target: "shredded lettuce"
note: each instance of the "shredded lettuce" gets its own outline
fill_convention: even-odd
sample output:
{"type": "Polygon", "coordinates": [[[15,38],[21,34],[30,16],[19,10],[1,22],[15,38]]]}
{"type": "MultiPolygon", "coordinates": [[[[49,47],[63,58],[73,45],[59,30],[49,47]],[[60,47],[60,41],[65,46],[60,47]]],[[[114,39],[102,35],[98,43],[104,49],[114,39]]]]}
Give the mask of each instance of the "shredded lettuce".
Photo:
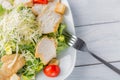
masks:
{"type": "MultiPolygon", "coordinates": [[[[36,73],[43,69],[43,67],[44,65],[42,64],[40,59],[35,58],[35,54],[34,56],[36,44],[40,40],[41,34],[40,24],[37,22],[36,17],[32,12],[30,8],[24,7],[22,4],[13,9],[7,14],[5,14],[3,18],[0,22],[0,58],[6,54],[15,54],[19,51],[18,53],[24,56],[25,57],[26,63],[24,67],[18,72],[21,75],[22,79],[23,80],[35,80],[36,73]]],[[[3,11],[4,11],[2,7],[0,5],[0,12],[3,11]]],[[[1,67],[1,63],[0,65],[1,67]]]]}
{"type": "Polygon", "coordinates": [[[19,43],[17,44],[32,43],[35,45],[36,42],[37,44],[41,35],[41,31],[39,25],[40,24],[36,21],[36,17],[32,12],[30,8],[27,8],[23,6],[19,6],[19,8],[23,7],[22,8],[21,10],[18,10],[18,7],[14,9],[8,14],[7,13],[1,21],[0,24],[0,45],[4,51],[5,50],[6,52],[10,52],[12,48],[12,51],[16,51],[15,50],[12,45],[10,44],[14,42],[15,44],[19,43]],[[6,45],[7,43],[7,47],[6,45]]]}
{"type": "Polygon", "coordinates": [[[57,53],[59,53],[68,47],[67,43],[65,42],[67,42],[65,36],[64,37],[63,32],[67,26],[63,23],[62,22],[59,26],[58,31],[55,33],[51,33],[43,35],[41,36],[46,36],[51,37],[55,39],[57,43],[57,53]]]}
{"type": "MultiPolygon", "coordinates": [[[[3,17],[0,21],[0,58],[6,54],[16,54],[18,50],[19,51],[18,53],[25,57],[26,63],[24,67],[18,71],[18,74],[20,74],[22,79],[23,80],[35,80],[35,78],[36,74],[42,70],[44,66],[40,59],[36,58],[34,53],[35,53],[36,44],[38,43],[42,36],[40,26],[41,25],[37,22],[36,17],[32,12],[30,8],[24,7],[21,3],[20,5],[14,8],[7,14],[5,14],[5,10],[0,4],[0,16],[3,15],[4,14],[4,16],[3,17]]],[[[55,33],[53,33],[47,34],[48,37],[53,37],[56,41],[58,44],[57,49],[57,53],[61,53],[60,52],[68,47],[66,43],[65,36],[64,37],[63,32],[66,27],[66,25],[62,23],[61,23],[57,32],[55,33]]],[[[13,0],[12,0],[7,0],[10,1],[12,4],[13,0]]],[[[2,64],[0,61],[0,68],[2,64]]],[[[45,36],[47,36],[46,35],[42,35],[45,36]]]]}
{"type": "Polygon", "coordinates": [[[26,63],[24,67],[17,73],[22,74],[21,78],[23,79],[21,80],[35,80],[36,73],[40,72],[43,68],[44,67],[43,63],[41,63],[40,59],[35,58],[35,56],[29,51],[27,51],[25,55],[24,53],[25,60],[26,58],[26,63]]]}

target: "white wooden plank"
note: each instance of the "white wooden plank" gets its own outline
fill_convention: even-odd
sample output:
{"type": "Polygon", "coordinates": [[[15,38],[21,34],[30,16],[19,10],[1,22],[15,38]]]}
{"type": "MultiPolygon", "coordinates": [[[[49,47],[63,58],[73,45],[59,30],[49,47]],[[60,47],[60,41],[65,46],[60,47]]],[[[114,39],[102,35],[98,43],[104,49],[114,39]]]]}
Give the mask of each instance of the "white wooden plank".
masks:
{"type": "Polygon", "coordinates": [[[70,4],[72,10],[74,21],[76,26],[81,25],[91,24],[98,23],[109,22],[116,21],[120,20],[120,0],[68,0],[70,4]]]}
{"type": "MultiPolygon", "coordinates": [[[[119,60],[120,62],[120,33],[119,35],[120,31],[120,23],[114,23],[110,24],[106,24],[98,25],[91,26],[81,27],[77,27],[76,30],[77,36],[84,40],[87,44],[88,48],[93,52],[99,56],[103,58],[107,61],[117,61],[119,60]]],[[[85,53],[78,52],[76,65],[82,65],[87,64],[91,63],[89,64],[94,63],[92,64],[99,62],[96,60],[88,54],[83,54],[85,53]]]]}
{"type": "Polygon", "coordinates": [[[90,64],[101,63],[93,57],[88,53],[86,52],[80,52],[78,51],[77,53],[76,66],[81,65],[86,65],[90,64]]]}
{"type": "MultiPolygon", "coordinates": [[[[112,71],[112,70],[105,66],[106,65],[100,64],[102,65],[96,65],[83,67],[79,67],[75,68],[73,72],[66,80],[120,80],[120,76],[116,73],[112,71]]],[[[114,65],[118,67],[119,69],[120,67],[120,63],[114,63],[114,65]]]]}

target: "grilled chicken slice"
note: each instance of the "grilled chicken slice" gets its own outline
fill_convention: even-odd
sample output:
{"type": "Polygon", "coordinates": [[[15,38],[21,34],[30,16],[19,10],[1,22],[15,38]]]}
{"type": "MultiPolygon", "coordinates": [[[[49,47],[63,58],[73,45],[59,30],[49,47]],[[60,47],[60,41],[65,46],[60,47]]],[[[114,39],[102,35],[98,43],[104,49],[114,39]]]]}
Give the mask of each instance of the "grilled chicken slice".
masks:
{"type": "Polygon", "coordinates": [[[6,73],[2,70],[0,70],[0,80],[9,80],[9,77],[6,77],[6,75],[2,73],[6,73]]]}
{"type": "Polygon", "coordinates": [[[32,7],[33,5],[33,0],[14,0],[14,5],[18,5],[22,3],[26,6],[28,7],[32,7]]]}
{"type": "Polygon", "coordinates": [[[54,2],[50,2],[47,4],[34,4],[34,6],[32,8],[33,13],[36,15],[40,15],[46,11],[54,11],[55,7],[57,3],[55,0],[54,2]]]}
{"type": "Polygon", "coordinates": [[[36,53],[35,54],[36,58],[40,58],[45,65],[51,60],[51,59],[56,57],[56,44],[55,40],[51,38],[51,39],[47,37],[42,38],[41,40],[38,44],[36,48],[36,53]]]}
{"type": "Polygon", "coordinates": [[[32,8],[32,12],[36,15],[42,14],[43,13],[48,9],[48,5],[44,4],[34,4],[34,6],[32,8]]]}
{"type": "Polygon", "coordinates": [[[11,76],[10,77],[5,75],[6,74],[2,74],[4,73],[3,70],[0,70],[0,80],[20,80],[20,77],[16,74],[14,74],[11,76]]]}
{"type": "Polygon", "coordinates": [[[35,4],[32,8],[33,13],[36,15],[38,15],[37,20],[41,25],[40,26],[43,34],[48,34],[49,33],[56,32],[58,28],[60,23],[61,23],[62,19],[63,16],[60,14],[55,12],[55,8],[57,4],[57,1],[56,0],[52,2],[49,2],[47,5],[43,4],[35,4]]]}
{"type": "Polygon", "coordinates": [[[40,26],[43,34],[48,34],[49,33],[56,32],[58,30],[59,24],[60,24],[62,20],[62,16],[61,15],[56,13],[57,12],[51,11],[46,11],[48,12],[43,13],[45,14],[39,15],[37,19],[40,24],[41,22],[41,26],[40,26]]]}
{"type": "MultiPolygon", "coordinates": [[[[22,68],[25,64],[25,58],[18,54],[19,55],[13,54],[9,55],[6,55],[1,58],[1,60],[3,63],[2,68],[1,66],[2,74],[5,75],[7,77],[9,77],[18,72],[18,70],[22,68]],[[14,61],[14,60],[17,55],[17,58],[15,62],[14,61]],[[10,67],[11,64],[12,64],[14,65],[10,67]],[[14,62],[14,63],[13,64],[13,62],[14,62]]],[[[0,78],[0,80],[1,80],[1,79],[0,78]]]]}
{"type": "Polygon", "coordinates": [[[13,74],[10,78],[10,80],[20,80],[20,78],[17,74],[13,74]]]}

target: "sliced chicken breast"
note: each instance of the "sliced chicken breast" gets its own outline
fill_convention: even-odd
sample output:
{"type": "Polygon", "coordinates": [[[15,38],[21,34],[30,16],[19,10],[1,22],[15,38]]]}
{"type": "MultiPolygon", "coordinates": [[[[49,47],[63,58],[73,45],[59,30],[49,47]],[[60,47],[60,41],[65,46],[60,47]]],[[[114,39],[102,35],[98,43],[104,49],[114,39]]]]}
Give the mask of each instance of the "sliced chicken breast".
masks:
{"type": "Polygon", "coordinates": [[[54,11],[55,9],[55,7],[57,3],[55,0],[54,2],[50,2],[47,4],[34,4],[34,6],[32,8],[33,13],[36,15],[40,15],[46,11],[54,11]]]}
{"type": "Polygon", "coordinates": [[[5,73],[4,75],[3,72],[4,74],[3,70],[0,70],[0,80],[9,80],[9,77],[6,77],[5,73]]]}
{"type": "Polygon", "coordinates": [[[35,54],[36,58],[40,58],[45,65],[51,60],[51,59],[56,57],[56,44],[55,40],[51,38],[51,39],[47,37],[42,38],[41,40],[38,44],[36,48],[36,53],[35,54]]]}
{"type": "Polygon", "coordinates": [[[20,80],[20,78],[17,74],[13,74],[10,78],[10,80],[20,80]]]}
{"type": "Polygon", "coordinates": [[[14,5],[18,5],[22,3],[26,6],[28,7],[32,7],[33,5],[33,0],[14,0],[14,5]]]}
{"type": "Polygon", "coordinates": [[[11,76],[10,77],[5,75],[6,74],[2,74],[4,73],[3,70],[0,70],[0,80],[20,80],[20,77],[16,74],[14,74],[11,76]]]}
{"type": "Polygon", "coordinates": [[[61,23],[62,19],[62,15],[59,14],[55,12],[55,8],[57,4],[57,0],[56,0],[52,2],[49,2],[47,5],[43,4],[35,4],[32,8],[33,13],[36,15],[38,15],[37,19],[38,21],[41,25],[40,26],[43,34],[48,34],[49,33],[56,32],[58,28],[60,23],[61,23]]]}
{"type": "Polygon", "coordinates": [[[60,24],[62,20],[62,16],[61,15],[56,13],[57,12],[52,11],[48,11],[43,14],[37,17],[39,18],[37,18],[38,22],[42,25],[40,26],[43,34],[48,34],[49,33],[56,32],[58,30],[59,24],[60,24]]]}
{"type": "Polygon", "coordinates": [[[35,4],[32,8],[32,12],[36,15],[42,14],[43,13],[47,10],[48,6],[49,5],[43,4],[35,4]]]}
{"type": "Polygon", "coordinates": [[[16,61],[15,62],[13,60],[15,59],[16,55],[17,54],[13,54],[9,55],[6,55],[1,58],[1,60],[3,63],[2,68],[1,66],[2,74],[5,75],[7,77],[9,77],[18,72],[18,70],[22,68],[25,64],[25,58],[20,55],[18,55],[16,61]],[[9,67],[9,64],[10,66],[13,62],[15,63],[13,65],[14,66],[9,67]]]}

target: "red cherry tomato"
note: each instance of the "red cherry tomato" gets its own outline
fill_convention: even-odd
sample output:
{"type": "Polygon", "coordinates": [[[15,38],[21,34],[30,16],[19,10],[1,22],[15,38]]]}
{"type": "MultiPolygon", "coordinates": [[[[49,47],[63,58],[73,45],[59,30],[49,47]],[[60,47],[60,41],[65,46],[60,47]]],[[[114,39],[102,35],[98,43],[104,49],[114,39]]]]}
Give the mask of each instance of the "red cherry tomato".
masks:
{"type": "Polygon", "coordinates": [[[44,74],[48,76],[49,77],[55,77],[59,75],[60,73],[60,69],[58,65],[49,65],[45,67],[44,70],[44,74]]]}
{"type": "Polygon", "coordinates": [[[48,0],[33,0],[34,3],[41,4],[47,4],[48,2],[48,0]]]}

